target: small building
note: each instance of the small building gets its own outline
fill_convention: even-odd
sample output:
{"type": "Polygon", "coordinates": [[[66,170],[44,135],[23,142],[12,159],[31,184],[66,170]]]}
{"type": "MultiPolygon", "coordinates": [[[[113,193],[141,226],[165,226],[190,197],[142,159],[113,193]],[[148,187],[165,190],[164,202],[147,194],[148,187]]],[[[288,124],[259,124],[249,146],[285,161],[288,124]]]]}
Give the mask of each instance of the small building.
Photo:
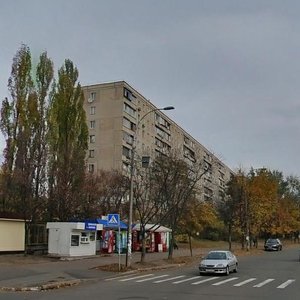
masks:
{"type": "Polygon", "coordinates": [[[96,254],[96,237],[97,231],[103,230],[103,225],[94,223],[86,222],[47,222],[48,236],[48,254],[51,256],[65,256],[69,257],[76,256],[90,256],[96,254]]]}
{"type": "MultiPolygon", "coordinates": [[[[172,231],[171,229],[161,225],[157,224],[146,224],[145,226],[146,238],[145,243],[147,252],[167,252],[169,248],[170,236],[170,235],[172,231]]],[[[141,224],[135,224],[132,229],[133,233],[133,251],[140,251],[142,246],[141,228],[141,224]]]]}
{"type": "Polygon", "coordinates": [[[0,253],[9,252],[25,252],[25,220],[14,214],[4,212],[0,212],[0,238],[1,236],[0,245],[0,253]]]}
{"type": "Polygon", "coordinates": [[[107,216],[104,216],[101,218],[94,219],[89,221],[94,223],[103,225],[103,230],[97,233],[96,250],[102,253],[110,253],[119,252],[119,245],[120,247],[120,252],[124,254],[127,250],[127,229],[128,227],[126,223],[120,220],[120,232],[117,224],[113,225],[108,223],[107,216]]]}

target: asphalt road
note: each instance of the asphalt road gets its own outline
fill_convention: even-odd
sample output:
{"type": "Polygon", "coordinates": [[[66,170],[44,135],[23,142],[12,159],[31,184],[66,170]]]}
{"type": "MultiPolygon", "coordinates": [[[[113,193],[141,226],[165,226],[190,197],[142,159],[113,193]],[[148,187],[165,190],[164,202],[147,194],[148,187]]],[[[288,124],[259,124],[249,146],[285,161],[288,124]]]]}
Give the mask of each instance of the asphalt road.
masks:
{"type": "Polygon", "coordinates": [[[247,256],[239,258],[239,269],[238,273],[233,273],[228,276],[200,276],[196,265],[192,266],[156,271],[150,271],[139,273],[123,275],[109,275],[105,278],[93,281],[88,281],[81,285],[63,289],[41,292],[17,293],[13,292],[0,294],[0,299],[35,299],[48,300],[53,299],[80,300],[84,299],[131,300],[148,299],[155,300],[169,299],[176,300],[223,299],[238,300],[249,299],[269,299],[276,300],[283,299],[294,300],[299,299],[300,291],[300,262],[298,261],[299,251],[296,247],[278,252],[263,252],[263,254],[256,256],[247,256]]]}

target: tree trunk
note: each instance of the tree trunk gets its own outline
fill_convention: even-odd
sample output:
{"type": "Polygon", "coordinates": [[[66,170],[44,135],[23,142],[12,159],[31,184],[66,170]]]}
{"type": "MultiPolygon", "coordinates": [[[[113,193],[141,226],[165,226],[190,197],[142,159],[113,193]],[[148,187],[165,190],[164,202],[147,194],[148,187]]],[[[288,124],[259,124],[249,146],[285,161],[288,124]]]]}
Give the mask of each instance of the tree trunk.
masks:
{"type": "Polygon", "coordinates": [[[228,235],[229,233],[228,237],[229,249],[230,252],[232,249],[232,227],[229,223],[228,228],[228,235]]]}
{"type": "Polygon", "coordinates": [[[192,245],[191,235],[192,234],[188,233],[189,242],[190,254],[191,258],[193,256],[192,245]]]}
{"type": "Polygon", "coordinates": [[[141,231],[142,241],[141,257],[141,263],[144,263],[145,262],[146,254],[146,233],[144,228],[141,228],[142,232],[141,231]]]}
{"type": "Polygon", "coordinates": [[[170,242],[169,246],[168,259],[172,259],[173,257],[174,241],[174,235],[172,230],[170,242]]]}

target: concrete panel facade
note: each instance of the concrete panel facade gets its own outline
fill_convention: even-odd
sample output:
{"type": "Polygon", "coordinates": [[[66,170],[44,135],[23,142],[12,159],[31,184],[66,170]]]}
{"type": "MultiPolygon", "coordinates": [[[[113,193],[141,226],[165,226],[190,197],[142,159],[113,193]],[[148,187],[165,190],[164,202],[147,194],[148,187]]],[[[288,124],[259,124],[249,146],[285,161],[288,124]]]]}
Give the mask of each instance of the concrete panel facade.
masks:
{"type": "Polygon", "coordinates": [[[225,186],[233,171],[212,153],[160,110],[136,90],[124,81],[106,83],[87,86],[83,87],[85,102],[84,106],[87,116],[90,138],[89,144],[88,163],[90,172],[96,172],[102,169],[108,170],[115,169],[129,172],[130,156],[130,152],[132,148],[134,137],[136,137],[136,153],[138,157],[149,155],[152,159],[161,153],[166,154],[170,151],[177,151],[187,163],[191,164],[196,160],[202,159],[210,170],[202,179],[203,196],[204,200],[211,200],[224,191],[225,186]]]}

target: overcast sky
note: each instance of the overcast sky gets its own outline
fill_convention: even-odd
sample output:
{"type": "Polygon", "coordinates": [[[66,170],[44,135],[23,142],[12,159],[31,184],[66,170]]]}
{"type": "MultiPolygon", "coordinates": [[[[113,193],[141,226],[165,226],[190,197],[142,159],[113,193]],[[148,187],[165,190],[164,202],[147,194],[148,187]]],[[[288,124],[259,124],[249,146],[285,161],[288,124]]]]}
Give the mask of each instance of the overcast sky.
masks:
{"type": "MultiPolygon", "coordinates": [[[[0,92],[1,100],[8,95],[7,84],[13,57],[22,43],[29,45],[35,63],[42,51],[46,50],[57,70],[67,58],[71,59],[79,69],[81,85],[85,85],[120,80],[127,82],[158,107],[173,105],[175,110],[166,112],[168,116],[234,170],[238,168],[263,167],[281,171],[286,175],[300,175],[300,17],[300,0],[249,0],[103,0],[54,0],[48,1],[36,0],[0,1],[0,92]]],[[[4,137],[0,136],[0,153],[4,149],[4,137]]]]}

